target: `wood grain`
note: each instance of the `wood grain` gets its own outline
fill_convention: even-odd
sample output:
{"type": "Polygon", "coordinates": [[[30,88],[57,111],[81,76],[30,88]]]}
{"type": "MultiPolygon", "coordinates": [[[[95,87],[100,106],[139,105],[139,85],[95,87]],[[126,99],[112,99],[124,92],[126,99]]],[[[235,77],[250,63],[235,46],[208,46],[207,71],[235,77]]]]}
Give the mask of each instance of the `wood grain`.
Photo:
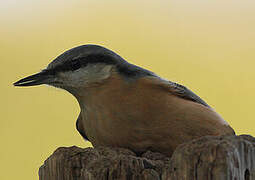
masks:
{"type": "Polygon", "coordinates": [[[248,135],[242,135],[240,136],[223,136],[219,137],[209,136],[203,137],[181,145],[176,149],[171,158],[159,153],[149,151],[138,157],[137,155],[128,149],[103,147],[91,148],[65,147],[58,148],[44,163],[39,170],[39,180],[114,180],[118,179],[129,180],[205,180],[251,180],[255,179],[255,138],[248,135]]]}

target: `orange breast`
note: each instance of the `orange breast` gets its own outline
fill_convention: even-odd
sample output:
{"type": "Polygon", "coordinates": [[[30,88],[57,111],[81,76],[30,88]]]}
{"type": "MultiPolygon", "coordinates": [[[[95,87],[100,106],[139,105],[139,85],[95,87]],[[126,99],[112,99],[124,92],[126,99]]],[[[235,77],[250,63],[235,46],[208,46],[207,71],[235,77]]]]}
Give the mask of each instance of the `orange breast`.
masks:
{"type": "Polygon", "coordinates": [[[136,152],[140,152],[148,150],[157,151],[170,155],[176,147],[180,144],[205,135],[212,135],[235,134],[230,126],[212,109],[200,104],[187,100],[181,98],[171,94],[166,88],[162,88],[164,85],[158,80],[154,78],[142,78],[134,82],[128,82],[118,76],[114,76],[102,85],[88,89],[88,96],[83,98],[86,110],[81,112],[84,128],[88,137],[94,146],[109,146],[130,148],[136,152]]]}

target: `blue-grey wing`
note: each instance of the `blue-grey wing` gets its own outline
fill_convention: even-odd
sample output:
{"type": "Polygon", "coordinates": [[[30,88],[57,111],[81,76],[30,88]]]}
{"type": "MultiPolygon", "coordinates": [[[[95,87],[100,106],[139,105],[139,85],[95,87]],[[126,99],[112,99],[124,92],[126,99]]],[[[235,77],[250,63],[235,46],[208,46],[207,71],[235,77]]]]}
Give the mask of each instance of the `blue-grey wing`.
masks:
{"type": "Polygon", "coordinates": [[[172,93],[182,98],[193,101],[194,102],[199,103],[207,107],[211,107],[209,105],[198,96],[190,90],[184,86],[176,83],[174,82],[169,81],[170,89],[171,93],[172,93]]]}

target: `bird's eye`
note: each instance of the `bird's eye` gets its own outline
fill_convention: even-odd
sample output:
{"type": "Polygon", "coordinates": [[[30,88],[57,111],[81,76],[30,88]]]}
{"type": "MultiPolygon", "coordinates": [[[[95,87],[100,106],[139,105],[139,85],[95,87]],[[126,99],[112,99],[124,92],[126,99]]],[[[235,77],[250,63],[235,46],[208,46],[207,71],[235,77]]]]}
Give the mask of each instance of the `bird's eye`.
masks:
{"type": "Polygon", "coordinates": [[[73,71],[79,69],[81,67],[81,63],[80,63],[79,59],[75,59],[77,60],[73,60],[70,62],[70,66],[73,71]]]}

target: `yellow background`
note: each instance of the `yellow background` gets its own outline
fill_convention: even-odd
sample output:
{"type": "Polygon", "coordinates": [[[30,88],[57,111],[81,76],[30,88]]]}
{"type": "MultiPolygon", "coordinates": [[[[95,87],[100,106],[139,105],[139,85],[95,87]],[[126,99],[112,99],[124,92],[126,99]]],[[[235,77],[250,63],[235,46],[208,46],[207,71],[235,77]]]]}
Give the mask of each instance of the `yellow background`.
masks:
{"type": "Polygon", "coordinates": [[[255,135],[255,117],[254,113],[255,91],[255,4],[253,0],[168,0],[145,0],[84,0],[68,1],[46,0],[42,1],[22,0],[0,0],[0,75],[1,79],[0,108],[1,117],[0,134],[0,160],[0,180],[22,179],[27,180],[38,179],[38,168],[49,155],[59,146],[70,146],[75,145],[83,147],[87,146],[75,128],[75,122],[79,112],[79,107],[75,99],[67,92],[46,86],[23,88],[12,87],[12,83],[21,78],[41,70],[58,55],[68,49],[78,45],[90,43],[103,45],[113,50],[129,61],[153,71],[167,79],[184,84],[200,96],[220,113],[232,126],[238,134],[248,134],[255,135]]]}

